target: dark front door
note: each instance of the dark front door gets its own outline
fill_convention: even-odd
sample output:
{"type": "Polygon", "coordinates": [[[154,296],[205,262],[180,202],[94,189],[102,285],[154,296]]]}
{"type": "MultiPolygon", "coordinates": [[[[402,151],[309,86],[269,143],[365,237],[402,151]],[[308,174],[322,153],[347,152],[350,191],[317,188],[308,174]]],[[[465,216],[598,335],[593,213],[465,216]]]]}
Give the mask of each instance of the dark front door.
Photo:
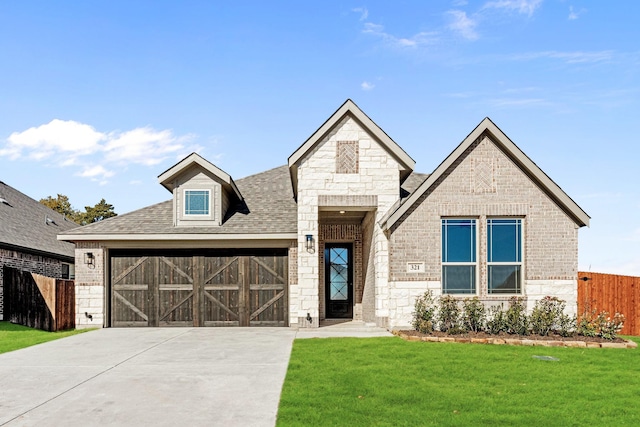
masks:
{"type": "Polygon", "coordinates": [[[326,318],[353,318],[353,277],[352,244],[327,244],[325,247],[325,288],[326,310],[326,318]]]}

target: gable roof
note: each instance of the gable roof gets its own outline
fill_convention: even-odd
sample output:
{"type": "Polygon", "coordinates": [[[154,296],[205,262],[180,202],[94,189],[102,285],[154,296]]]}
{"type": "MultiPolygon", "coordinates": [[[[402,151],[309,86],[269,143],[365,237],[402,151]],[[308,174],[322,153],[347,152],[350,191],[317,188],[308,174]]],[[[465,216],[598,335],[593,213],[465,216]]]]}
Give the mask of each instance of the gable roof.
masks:
{"type": "Polygon", "coordinates": [[[158,176],[158,179],[161,185],[162,185],[171,192],[173,192],[175,179],[192,166],[196,165],[207,173],[218,179],[226,190],[236,195],[239,200],[242,200],[242,196],[231,176],[194,152],[158,176]]]}
{"type": "Polygon", "coordinates": [[[411,173],[415,165],[415,161],[374,122],[350,99],[347,99],[320,127],[289,157],[288,162],[293,189],[294,197],[297,197],[297,170],[301,161],[347,114],[355,120],[374,137],[379,144],[401,165],[400,176],[400,182],[403,182],[411,173]]]}
{"type": "Polygon", "coordinates": [[[287,165],[237,180],[238,191],[244,195],[244,199],[230,208],[221,226],[215,227],[193,227],[181,226],[177,227],[173,225],[173,199],[68,231],[59,235],[59,239],[72,241],[91,240],[201,240],[246,239],[297,239],[297,206],[290,193],[290,185],[287,165]]]}
{"type": "Polygon", "coordinates": [[[58,241],[56,237],[58,233],[78,227],[78,224],[64,218],[64,216],[40,203],[1,181],[0,182],[0,247],[8,248],[24,252],[47,256],[73,263],[74,257],[75,245],[71,243],[58,241]]]}
{"type": "Polygon", "coordinates": [[[476,127],[413,193],[393,211],[388,214],[381,220],[380,224],[384,230],[387,230],[397,222],[445,172],[479,137],[485,134],[528,176],[574,221],[581,227],[589,224],[590,217],[550,178],[526,155],[487,117],[476,127]]]}

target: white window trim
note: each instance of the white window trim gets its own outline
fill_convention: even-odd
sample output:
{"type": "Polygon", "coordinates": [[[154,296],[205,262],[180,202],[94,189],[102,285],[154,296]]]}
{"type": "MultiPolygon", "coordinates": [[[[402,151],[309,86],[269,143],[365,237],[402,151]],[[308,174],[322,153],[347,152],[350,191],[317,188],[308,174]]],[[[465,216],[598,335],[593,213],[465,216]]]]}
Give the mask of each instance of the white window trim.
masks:
{"type": "Polygon", "coordinates": [[[440,247],[441,267],[441,290],[443,295],[462,296],[472,295],[477,297],[480,293],[480,288],[482,285],[479,280],[480,272],[479,264],[480,254],[480,229],[479,231],[480,222],[479,218],[461,217],[441,217],[440,224],[440,230],[441,234],[440,238],[441,246],[443,241],[442,230],[443,220],[463,220],[474,221],[475,225],[475,262],[444,262],[442,257],[444,248],[440,247]],[[444,280],[443,267],[446,266],[475,266],[475,291],[471,293],[444,293],[444,280]]]}
{"type": "Polygon", "coordinates": [[[524,263],[525,257],[524,249],[525,235],[524,225],[525,223],[525,217],[495,217],[487,217],[485,223],[486,230],[485,235],[487,236],[486,253],[484,258],[486,263],[486,283],[481,284],[486,287],[487,296],[498,296],[502,297],[521,296],[525,295],[524,273],[525,269],[524,263]],[[492,220],[520,220],[520,254],[521,262],[489,262],[489,244],[488,239],[489,221],[492,220]],[[520,266],[520,293],[491,293],[489,287],[489,267],[494,265],[499,266],[501,265],[512,266],[516,265],[520,266]]]}
{"type": "Polygon", "coordinates": [[[184,188],[182,192],[182,220],[200,220],[209,219],[213,218],[213,195],[212,197],[213,192],[211,189],[201,188],[184,188]],[[207,192],[208,196],[209,203],[208,210],[208,214],[186,214],[186,200],[187,202],[186,192],[191,192],[200,191],[207,192]]]}

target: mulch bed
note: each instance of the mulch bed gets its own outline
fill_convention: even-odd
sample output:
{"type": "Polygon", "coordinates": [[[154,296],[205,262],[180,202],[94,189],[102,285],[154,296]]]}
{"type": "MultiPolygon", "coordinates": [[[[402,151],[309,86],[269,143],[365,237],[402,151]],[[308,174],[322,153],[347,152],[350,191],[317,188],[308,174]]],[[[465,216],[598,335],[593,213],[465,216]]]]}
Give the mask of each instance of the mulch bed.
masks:
{"type": "Polygon", "coordinates": [[[513,339],[539,340],[552,341],[573,341],[596,342],[600,343],[604,342],[611,343],[624,343],[627,341],[618,337],[612,340],[605,339],[598,337],[575,336],[569,337],[565,337],[555,334],[549,334],[548,336],[534,335],[533,334],[524,336],[520,335],[513,335],[504,333],[498,334],[490,334],[483,332],[467,332],[467,333],[451,335],[444,332],[436,331],[430,334],[424,334],[415,330],[402,330],[401,332],[409,336],[423,336],[471,338],[490,338],[513,339]]]}
{"type": "Polygon", "coordinates": [[[450,342],[496,344],[540,346],[556,346],[601,348],[636,348],[637,344],[632,341],[628,341],[618,337],[612,340],[605,339],[598,337],[575,336],[571,337],[564,337],[554,334],[546,336],[536,335],[526,335],[526,336],[503,334],[498,334],[494,335],[483,332],[470,332],[461,334],[451,335],[443,332],[435,331],[430,334],[424,334],[415,330],[403,330],[394,332],[405,340],[415,341],[450,342]]]}

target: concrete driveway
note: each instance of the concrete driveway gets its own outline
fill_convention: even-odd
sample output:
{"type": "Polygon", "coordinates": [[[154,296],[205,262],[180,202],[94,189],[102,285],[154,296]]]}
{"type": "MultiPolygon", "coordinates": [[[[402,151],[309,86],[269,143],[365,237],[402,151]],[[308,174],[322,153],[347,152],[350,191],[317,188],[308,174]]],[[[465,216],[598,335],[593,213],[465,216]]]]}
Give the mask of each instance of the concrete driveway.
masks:
{"type": "Polygon", "coordinates": [[[296,331],[285,328],[186,328],[120,329],[115,328],[99,330],[0,355],[0,426],[85,426],[104,425],[127,426],[274,426],[279,399],[296,331]]]}

